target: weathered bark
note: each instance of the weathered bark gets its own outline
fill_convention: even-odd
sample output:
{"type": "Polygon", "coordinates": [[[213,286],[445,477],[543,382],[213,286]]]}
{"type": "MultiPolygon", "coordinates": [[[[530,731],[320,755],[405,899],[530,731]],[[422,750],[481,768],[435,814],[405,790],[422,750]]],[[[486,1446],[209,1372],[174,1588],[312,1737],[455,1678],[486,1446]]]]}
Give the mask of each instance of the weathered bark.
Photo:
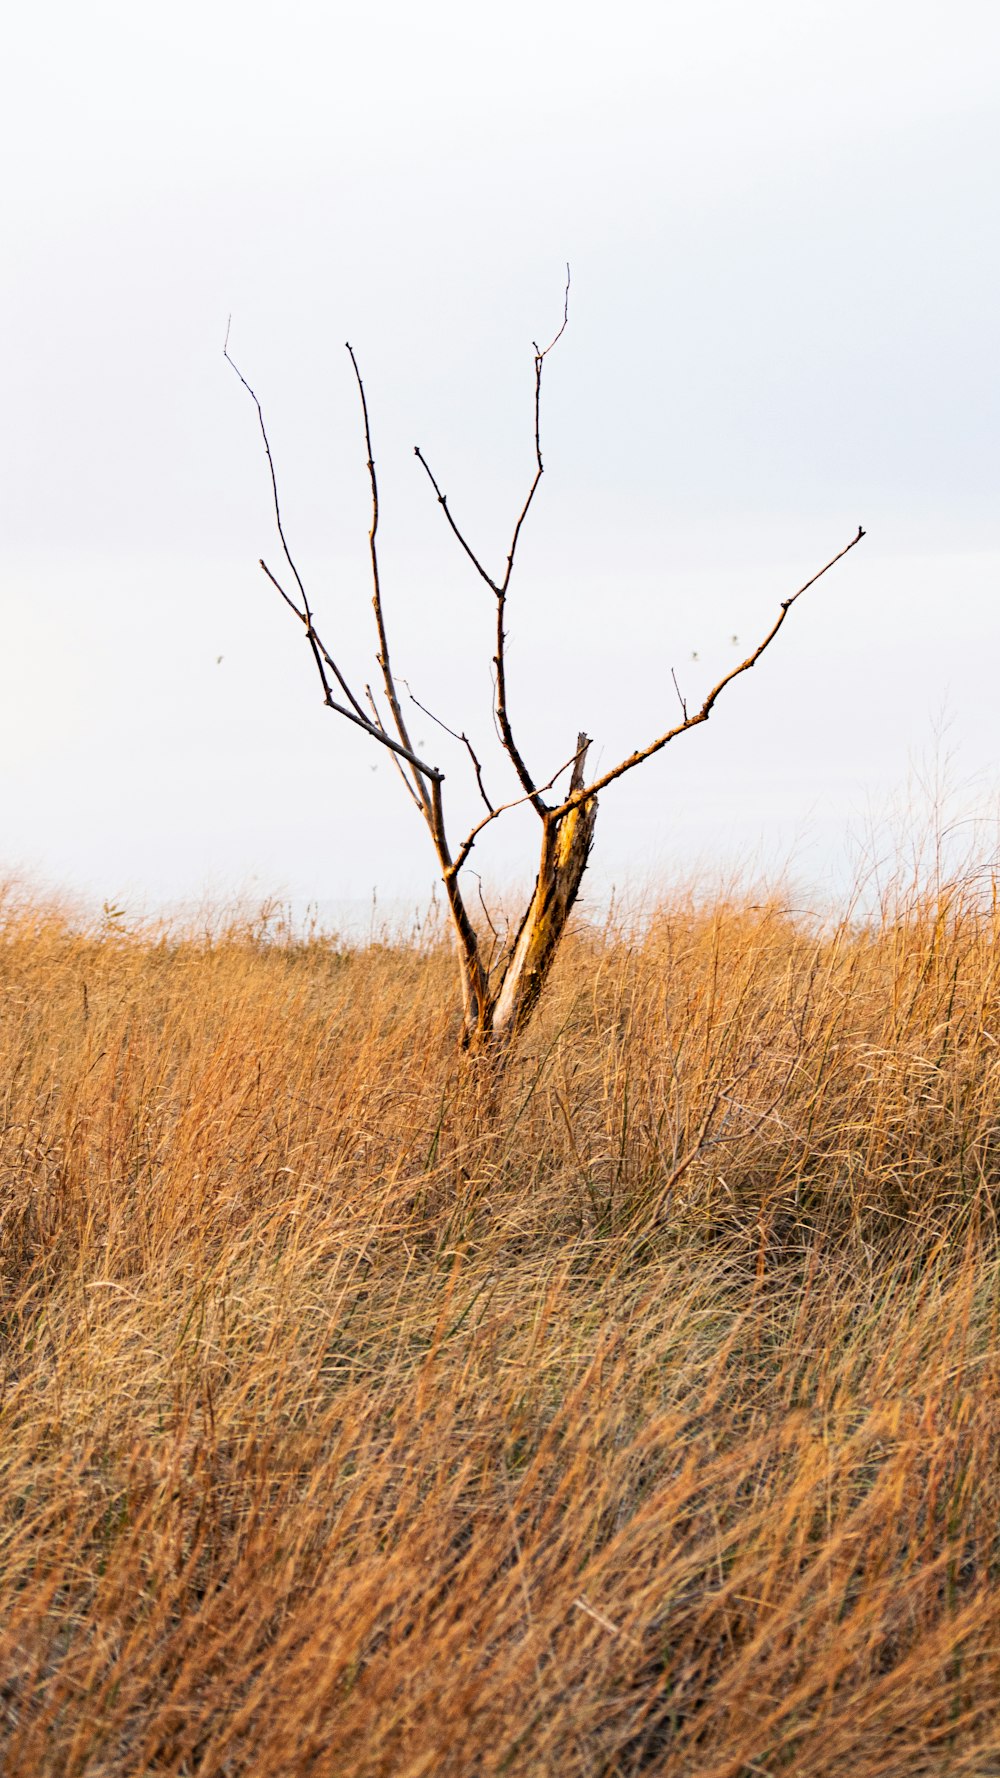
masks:
{"type": "MultiPolygon", "coordinates": [[[[466,1047],[501,1058],[506,1055],[531,1018],[543,990],[577,896],[591,850],[597,813],[597,798],[590,798],[561,814],[547,813],[543,820],[543,837],[540,864],[535,887],[502,973],[485,1004],[480,1002],[477,1017],[470,1018],[469,995],[467,984],[464,1040],[466,1047]]],[[[569,793],[582,788],[588,739],[581,733],[569,793]]]]}

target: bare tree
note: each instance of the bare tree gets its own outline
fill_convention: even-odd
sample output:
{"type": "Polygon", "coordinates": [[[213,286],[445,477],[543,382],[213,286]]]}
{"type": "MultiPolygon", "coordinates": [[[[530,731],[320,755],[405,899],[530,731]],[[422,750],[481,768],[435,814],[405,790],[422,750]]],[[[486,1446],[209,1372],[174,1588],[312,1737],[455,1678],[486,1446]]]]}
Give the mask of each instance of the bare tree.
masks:
{"type": "MultiPolygon", "coordinates": [[[[355,352],[346,345],[360,397],[371,492],[370,554],[378,664],[389,715],[385,719],[369,684],[361,700],[317,631],[307,591],[290,552],[282,521],[276,472],[260,401],[228,352],[228,331],[223,353],[255,404],[270,474],[274,511],[284,560],[295,589],[290,592],[262,559],[261,569],[303,626],[327,707],[354,724],[391,753],[407,791],[425,823],[438,860],[457,947],[463,1001],[462,1047],[502,1059],[530,1020],[541,995],[580,888],[593,841],[600,792],[686,732],[706,722],[726,687],[752,668],[775,639],[794,603],[863,538],[863,528],[797,591],[781,602],[776,619],[751,653],[714,685],[698,708],[690,712],[674,681],[681,718],[607,771],[588,781],[585,767],[591,738],[581,731],[571,754],[547,779],[532,773],[514,733],[507,703],[506,620],[508,599],[520,537],[543,475],[540,423],[544,363],[568,324],[569,268],[561,324],[547,347],[534,346],[534,474],[513,528],[502,576],[493,577],[469,543],[419,446],[414,449],[451,531],[495,602],[494,717],[497,732],[522,794],[495,806],[486,794],[481,763],[466,733],[447,730],[465,748],[485,812],[455,847],[449,839],[445,816],[444,771],[420,755],[411,738],[392,661],[385,620],[378,555],[379,497],[366,395],[355,352]],[[460,879],[480,834],[509,810],[528,804],[541,824],[540,858],[534,891],[511,940],[499,946],[495,930],[487,947],[470,914],[460,879]],[[570,773],[564,790],[554,788],[570,773]]],[[[429,716],[433,715],[407,688],[408,698],[429,716]]]]}

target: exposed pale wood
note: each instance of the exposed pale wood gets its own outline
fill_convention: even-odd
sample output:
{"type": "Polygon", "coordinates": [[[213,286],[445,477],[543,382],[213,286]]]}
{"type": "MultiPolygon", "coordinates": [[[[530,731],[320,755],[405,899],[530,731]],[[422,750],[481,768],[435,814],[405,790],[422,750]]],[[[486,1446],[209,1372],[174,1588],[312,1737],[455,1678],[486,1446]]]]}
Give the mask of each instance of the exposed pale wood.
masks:
{"type": "MultiPolygon", "coordinates": [[[[596,797],[572,804],[564,814],[547,816],[544,826],[540,866],[533,895],[524,916],[490,1014],[488,1041],[507,1050],[528,1024],[540,997],[578,894],[591,851],[597,814],[596,797]]],[[[583,767],[589,742],[584,734],[579,735],[571,793],[582,786],[583,767]]]]}

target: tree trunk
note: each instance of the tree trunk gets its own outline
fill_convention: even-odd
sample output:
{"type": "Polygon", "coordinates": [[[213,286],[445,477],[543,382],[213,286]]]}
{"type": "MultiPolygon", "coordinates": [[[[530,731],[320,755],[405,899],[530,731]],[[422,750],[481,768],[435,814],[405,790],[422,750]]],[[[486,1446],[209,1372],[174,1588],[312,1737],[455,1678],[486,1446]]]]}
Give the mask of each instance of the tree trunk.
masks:
{"type": "MultiPolygon", "coordinates": [[[[592,845],[597,813],[597,798],[590,798],[557,820],[545,816],[539,872],[533,894],[523,918],[498,986],[494,989],[474,1026],[467,1016],[464,1040],[466,1047],[502,1060],[529,1023],[543,990],[581,884],[592,845]]],[[[587,736],[578,736],[578,753],[571,781],[571,791],[582,788],[587,736]]]]}

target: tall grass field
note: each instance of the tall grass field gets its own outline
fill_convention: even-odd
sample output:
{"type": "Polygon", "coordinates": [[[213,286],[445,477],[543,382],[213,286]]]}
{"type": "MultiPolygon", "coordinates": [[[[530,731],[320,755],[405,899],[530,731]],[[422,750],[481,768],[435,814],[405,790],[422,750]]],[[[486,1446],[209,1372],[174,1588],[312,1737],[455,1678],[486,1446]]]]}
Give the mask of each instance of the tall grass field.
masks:
{"type": "Polygon", "coordinates": [[[455,965],[444,941],[343,947],[239,922],[186,932],[87,921],[11,890],[0,914],[0,1763],[5,1778],[771,1778],[983,1778],[1000,1767],[1000,910],[983,883],[895,895],[876,916],[809,925],[775,901],[673,899],[632,935],[576,927],[539,1015],[500,1082],[458,1055],[455,965]]]}

